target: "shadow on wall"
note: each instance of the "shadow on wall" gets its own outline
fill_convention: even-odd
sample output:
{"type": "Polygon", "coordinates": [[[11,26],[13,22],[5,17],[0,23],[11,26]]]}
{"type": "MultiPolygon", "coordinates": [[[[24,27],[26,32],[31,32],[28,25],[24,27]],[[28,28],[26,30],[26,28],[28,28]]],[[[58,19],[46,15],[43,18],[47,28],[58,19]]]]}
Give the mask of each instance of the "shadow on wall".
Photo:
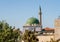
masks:
{"type": "Polygon", "coordinates": [[[60,42],[60,39],[58,39],[57,42],[60,42]]]}

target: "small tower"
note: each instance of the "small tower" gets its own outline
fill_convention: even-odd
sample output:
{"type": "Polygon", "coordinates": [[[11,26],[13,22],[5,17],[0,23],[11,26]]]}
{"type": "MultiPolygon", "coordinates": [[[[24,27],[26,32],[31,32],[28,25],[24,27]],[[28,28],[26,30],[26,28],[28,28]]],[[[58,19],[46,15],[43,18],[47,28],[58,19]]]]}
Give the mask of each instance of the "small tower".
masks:
{"type": "Polygon", "coordinates": [[[39,8],[39,24],[41,27],[42,30],[42,16],[41,5],[39,8]]]}
{"type": "Polygon", "coordinates": [[[60,15],[55,21],[55,25],[54,23],[55,29],[55,40],[58,40],[59,42],[60,38],[60,15]]]}

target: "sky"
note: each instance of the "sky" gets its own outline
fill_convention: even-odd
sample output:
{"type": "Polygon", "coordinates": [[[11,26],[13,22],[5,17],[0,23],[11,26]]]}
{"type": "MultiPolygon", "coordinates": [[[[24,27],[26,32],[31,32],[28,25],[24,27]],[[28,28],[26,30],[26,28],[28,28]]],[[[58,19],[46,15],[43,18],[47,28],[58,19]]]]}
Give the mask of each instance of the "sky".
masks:
{"type": "Polygon", "coordinates": [[[19,29],[23,30],[23,26],[26,22],[28,18],[32,17],[36,17],[38,20],[39,18],[38,14],[39,10],[39,6],[41,6],[42,12],[42,20],[43,28],[47,27],[54,28],[54,20],[59,17],[57,16],[60,16],[60,0],[0,0],[0,21],[4,20],[12,26],[16,26],[16,28],[21,28],[19,29]]]}

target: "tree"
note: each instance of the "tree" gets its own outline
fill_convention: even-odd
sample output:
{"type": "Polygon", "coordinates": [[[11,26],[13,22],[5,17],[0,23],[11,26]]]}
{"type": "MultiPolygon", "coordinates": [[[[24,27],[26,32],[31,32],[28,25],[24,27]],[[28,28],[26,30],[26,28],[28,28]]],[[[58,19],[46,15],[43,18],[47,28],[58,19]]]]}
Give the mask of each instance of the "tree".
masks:
{"type": "Polygon", "coordinates": [[[20,30],[16,29],[16,30],[13,29],[11,25],[10,27],[9,24],[4,21],[0,21],[0,42],[17,42],[20,37],[20,30]]]}
{"type": "Polygon", "coordinates": [[[38,42],[38,40],[35,35],[34,32],[33,32],[26,30],[24,34],[23,33],[23,38],[22,38],[24,42],[38,42]]]}

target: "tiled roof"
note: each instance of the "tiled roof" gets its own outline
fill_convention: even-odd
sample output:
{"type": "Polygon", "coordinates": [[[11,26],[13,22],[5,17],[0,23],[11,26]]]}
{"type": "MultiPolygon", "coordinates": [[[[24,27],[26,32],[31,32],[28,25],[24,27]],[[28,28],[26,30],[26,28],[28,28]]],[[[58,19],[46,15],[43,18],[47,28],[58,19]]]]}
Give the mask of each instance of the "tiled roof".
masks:
{"type": "Polygon", "coordinates": [[[47,27],[43,29],[47,31],[53,30],[55,29],[47,27]]]}

